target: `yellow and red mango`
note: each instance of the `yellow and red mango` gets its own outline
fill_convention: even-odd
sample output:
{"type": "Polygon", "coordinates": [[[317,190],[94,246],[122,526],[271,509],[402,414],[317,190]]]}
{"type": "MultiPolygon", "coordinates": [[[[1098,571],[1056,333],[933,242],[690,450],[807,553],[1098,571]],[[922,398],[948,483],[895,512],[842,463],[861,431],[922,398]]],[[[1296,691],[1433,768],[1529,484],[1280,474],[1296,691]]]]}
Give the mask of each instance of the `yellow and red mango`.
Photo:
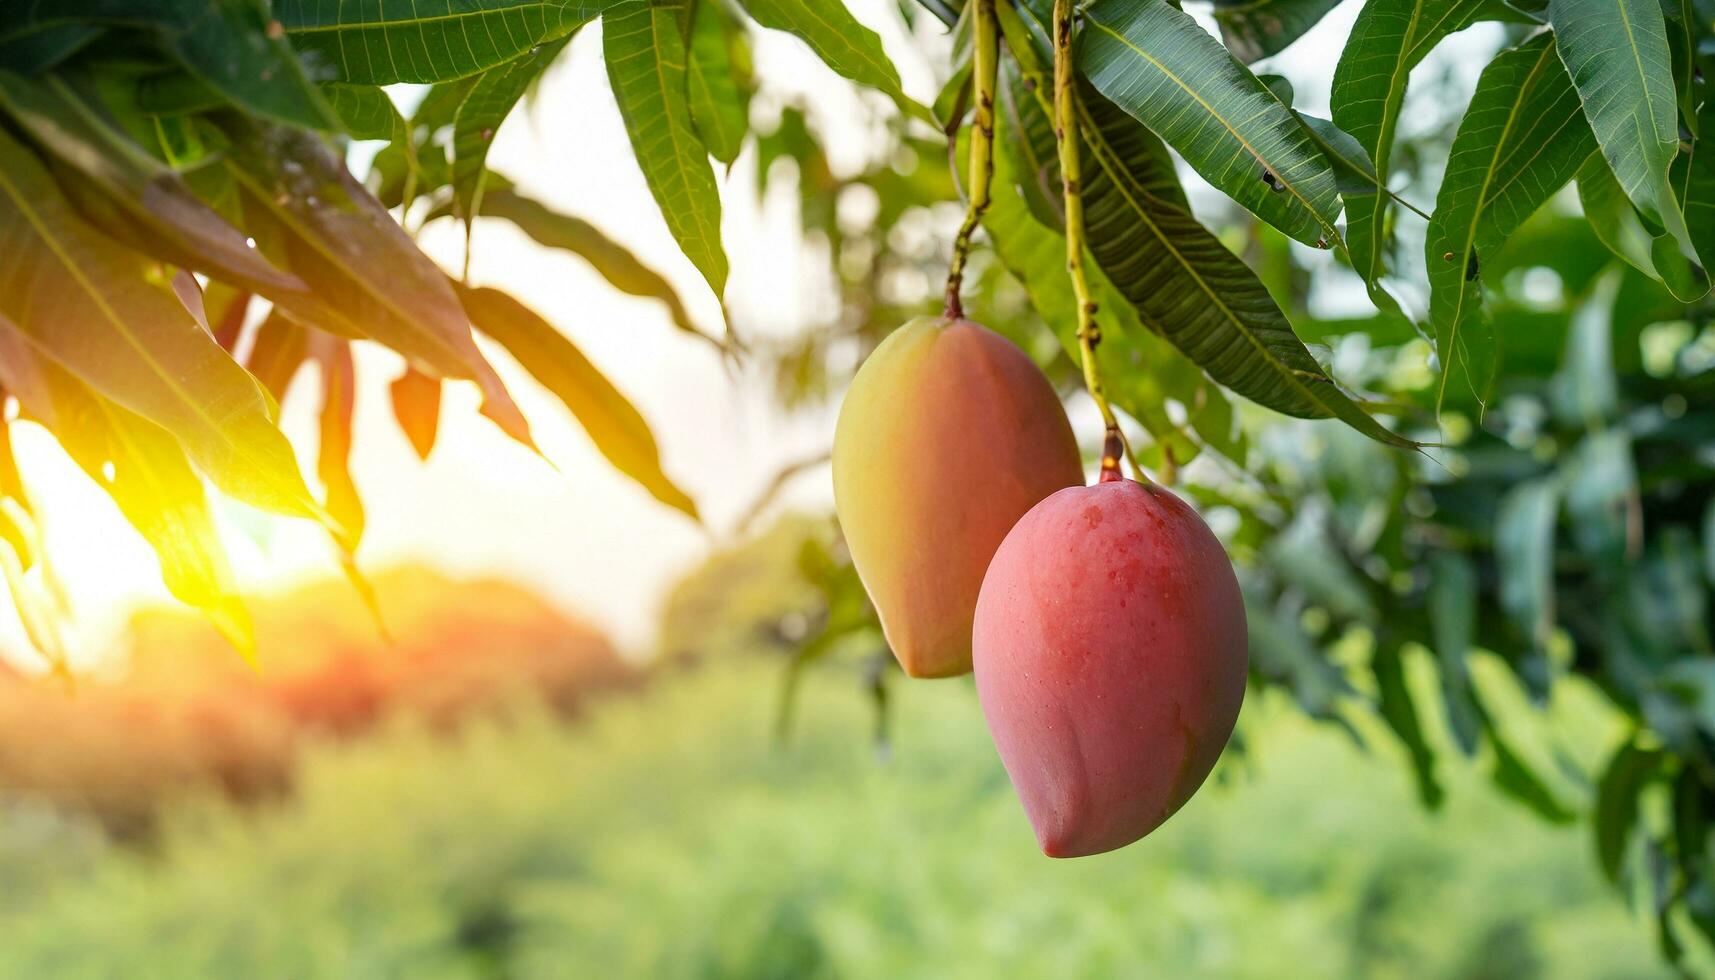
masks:
{"type": "Polygon", "coordinates": [[[1230,736],[1242,702],[1247,672],[1247,626],[1238,582],[1220,542],[1191,507],[1162,487],[1118,478],[1054,493],[1022,518],[995,555],[983,585],[975,616],[974,663],[979,700],[998,750],[1044,853],[1054,858],[1088,855],[1126,846],[1154,830],[1190,798],[1206,778],[1230,736]]]}
{"type": "Polygon", "coordinates": [[[832,459],[836,508],[856,568],[878,612],[888,642],[907,674],[916,677],[948,677],[970,671],[972,620],[979,590],[991,557],[1017,519],[1054,490],[1083,483],[1079,451],[1063,407],[1045,376],[1021,349],[994,332],[968,320],[926,316],[912,321],[891,334],[864,362],[844,400],[836,430],[832,459]]]}

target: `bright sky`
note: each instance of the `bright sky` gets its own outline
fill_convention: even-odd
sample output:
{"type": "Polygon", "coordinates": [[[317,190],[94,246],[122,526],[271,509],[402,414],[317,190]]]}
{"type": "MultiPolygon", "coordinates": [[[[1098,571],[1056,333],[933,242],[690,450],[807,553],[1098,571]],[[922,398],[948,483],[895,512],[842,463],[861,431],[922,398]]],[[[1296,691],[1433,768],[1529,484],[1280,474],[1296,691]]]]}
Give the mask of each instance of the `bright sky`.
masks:
{"type": "MultiPolygon", "coordinates": [[[[387,350],[361,344],[354,475],[366,502],[369,524],[359,562],[371,570],[413,560],[459,576],[494,574],[516,579],[606,631],[626,650],[648,651],[662,597],[677,576],[696,565],[781,466],[827,448],[834,411],[782,414],[758,379],[733,381],[710,348],[675,333],[661,306],[614,291],[575,256],[538,247],[508,225],[487,221],[476,228],[472,281],[508,289],[566,332],[651,421],[669,473],[698,500],[711,531],[705,532],[609,468],[562,406],[492,347],[493,358],[557,470],[509,440],[478,414],[474,387],[449,385],[434,455],[421,464],[393,424],[385,390],[401,363],[387,350]]],[[[545,81],[534,105],[500,130],[489,162],[545,202],[595,223],[671,280],[699,323],[716,330],[720,311],[700,277],[674,246],[635,166],[601,63],[598,26],[582,32],[545,81]]],[[[71,644],[79,661],[96,662],[114,651],[127,615],[140,603],[168,601],[152,552],[126,525],[108,498],[63,456],[45,433],[23,424],[15,437],[27,480],[45,509],[46,547],[64,579],[76,619],[71,644]]],[[[750,336],[799,330],[823,300],[796,233],[796,190],[779,184],[766,202],[755,201],[753,155],[748,149],[725,180],[723,234],[732,268],[728,298],[734,321],[750,336]]],[[[338,572],[331,546],[318,528],[220,501],[221,526],[244,593],[265,593],[338,572]]],[[[829,72],[795,38],[766,32],[756,43],[757,69],[772,84],[807,96],[837,166],[861,161],[868,145],[863,98],[829,72]]],[[[1327,77],[1358,6],[1349,1],[1274,63],[1300,86],[1300,108],[1325,112],[1327,77]]],[[[915,98],[932,100],[937,83],[885,0],[848,0],[857,17],[882,32],[915,98]]],[[[308,371],[286,399],[284,424],[313,480],[317,381],[308,371]]],[[[10,604],[0,602],[0,653],[25,666],[36,665],[10,604]]],[[[826,507],[832,496],[825,468],[794,481],[782,503],[826,507]]],[[[461,262],[461,235],[448,221],[424,237],[423,247],[452,270],[461,262]]]]}

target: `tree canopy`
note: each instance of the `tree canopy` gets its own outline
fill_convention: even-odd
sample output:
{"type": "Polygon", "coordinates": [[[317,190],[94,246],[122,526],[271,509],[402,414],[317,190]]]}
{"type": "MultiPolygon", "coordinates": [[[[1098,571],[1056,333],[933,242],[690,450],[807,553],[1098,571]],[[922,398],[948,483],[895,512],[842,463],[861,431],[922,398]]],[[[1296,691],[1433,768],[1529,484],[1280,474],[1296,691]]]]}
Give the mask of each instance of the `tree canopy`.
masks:
{"type": "MultiPolygon", "coordinates": [[[[493,340],[566,405],[610,462],[664,504],[696,518],[696,504],[667,474],[646,420],[563,333],[514,297],[435,264],[413,239],[427,222],[509,221],[541,245],[577,253],[619,290],[661,301],[682,331],[773,371],[788,405],[840,387],[830,349],[866,351],[889,329],[938,302],[945,239],[897,233],[967,191],[981,198],[970,303],[1069,383],[1093,317],[1103,340],[1092,352],[1139,463],[1184,487],[1223,532],[1246,586],[1255,684],[1288,690],[1308,714],[1342,725],[1349,711],[1376,711],[1410,751],[1425,804],[1441,800],[1435,756],[1448,747],[1487,758],[1498,788],[1550,821],[1589,820],[1601,866],[1654,910],[1667,957],[1715,936],[1715,667],[1708,594],[1715,581],[1715,349],[1707,268],[1715,253],[1711,6],[1704,0],[1365,0],[1334,61],[1327,118],[1300,111],[1292,82],[1262,67],[1322,21],[1330,0],[1269,0],[1186,9],[1168,0],[1093,0],[1056,9],[1053,0],[925,0],[897,11],[921,35],[951,31],[930,104],[912,99],[879,36],[837,0],[61,0],[17,0],[0,7],[0,380],[9,412],[45,427],[156,549],[166,585],[247,651],[252,629],[215,531],[205,482],[244,503],[325,525],[355,582],[365,512],[349,471],[355,340],[391,348],[409,365],[390,388],[395,418],[421,455],[432,450],[445,381],[475,382],[498,429],[529,447],[530,426],[474,338],[493,340]],[[667,280],[586,220],[556,211],[487,166],[493,137],[580,30],[599,22],[609,88],[665,227],[717,299],[730,271],[720,232],[725,168],[747,151],[765,182],[777,160],[795,164],[802,225],[826,256],[839,314],[789,342],[755,342],[695,323],[667,280]],[[875,94],[884,144],[856,171],[829,162],[810,106],[758,110],[749,43],[762,30],[796,35],[830,70],[875,94]],[[1634,725],[1595,771],[1567,759],[1531,723],[1563,682],[1595,685],[1634,725]],[[280,395],[303,367],[323,377],[316,493],[277,426],[280,395]],[[1484,23],[1503,41],[1472,84],[1415,72],[1447,38],[1484,23]],[[1313,292],[1336,281],[1358,287],[1370,309],[1339,320],[1320,313],[1313,292]],[[835,202],[858,188],[874,195],[874,220],[842,221],[835,202]],[[1056,68],[1065,73],[1071,149],[1056,145],[1056,68]],[[1058,192],[1074,158],[1083,213],[1069,216],[1058,192]],[[359,140],[381,147],[360,181],[345,150],[359,140]],[[1088,281],[1067,280],[1068,235],[1088,281]]],[[[58,602],[25,479],[0,445],[0,564],[34,644],[59,664],[58,602]]],[[[811,538],[800,565],[826,601],[792,665],[881,642],[838,541],[811,538]]]]}

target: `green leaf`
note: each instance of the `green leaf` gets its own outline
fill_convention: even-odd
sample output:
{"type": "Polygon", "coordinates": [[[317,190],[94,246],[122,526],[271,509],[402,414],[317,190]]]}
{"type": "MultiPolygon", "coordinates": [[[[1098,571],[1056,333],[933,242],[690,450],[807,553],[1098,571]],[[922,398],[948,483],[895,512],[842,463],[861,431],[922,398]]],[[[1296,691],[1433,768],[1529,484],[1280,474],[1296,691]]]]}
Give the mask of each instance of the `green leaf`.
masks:
{"type": "Polygon", "coordinates": [[[171,433],[104,398],[47,357],[10,321],[0,316],[0,378],[27,414],[47,427],[72,459],[115,500],[126,518],[156,551],[165,585],[177,599],[202,610],[247,659],[254,659],[254,638],[249,616],[238,594],[201,480],[171,433]]]}
{"type": "Polygon", "coordinates": [[[1669,180],[1669,171],[1678,152],[1678,101],[1664,18],[1658,0],[1549,0],[1549,18],[1556,35],[1561,56],[1582,99],[1586,115],[1603,153],[1623,192],[1653,224],[1666,230],[1689,256],[1695,253],[1680,207],[1669,180]]]}
{"type": "Polygon", "coordinates": [[[468,225],[478,211],[483,190],[488,152],[500,127],[529,86],[537,80],[569,41],[569,37],[539,46],[526,55],[485,72],[476,80],[460,103],[454,117],[452,179],[457,207],[468,225]]]}
{"type": "Polygon", "coordinates": [[[696,327],[676,292],[664,277],[644,264],[630,251],[604,234],[599,228],[577,217],[554,211],[536,200],[511,190],[497,190],[485,194],[480,214],[508,220],[540,245],[569,251],[584,260],[612,286],[630,295],[659,300],[665,305],[676,327],[705,341],[719,344],[696,327]]]}
{"type": "Polygon", "coordinates": [[[1380,714],[1405,746],[1411,760],[1420,800],[1429,810],[1438,808],[1444,797],[1444,792],[1435,775],[1435,757],[1426,737],[1406,681],[1402,651],[1397,643],[1387,643],[1376,649],[1373,667],[1378,689],[1380,714]]]}
{"type": "Polygon", "coordinates": [[[1481,405],[1486,401],[1495,377],[1497,353],[1492,327],[1483,309],[1481,260],[1494,254],[1516,229],[1571,178],[1596,145],[1580,111],[1578,96],[1556,54],[1553,34],[1544,32],[1515,47],[1504,50],[1484,69],[1453,143],[1426,239],[1426,260],[1431,288],[1430,313],[1442,375],[1438,405],[1450,377],[1461,372],[1481,405]]]}
{"type": "Polygon", "coordinates": [[[407,138],[407,122],[386,92],[380,86],[340,83],[322,85],[322,90],[345,132],[359,140],[386,140],[395,141],[407,138]]]}
{"type": "Polygon", "coordinates": [[[1338,4],[1339,0],[1215,0],[1212,12],[1228,50],[1241,61],[1254,62],[1282,51],[1311,29],[1338,4]]]}
{"type": "Polygon", "coordinates": [[[67,29],[97,25],[149,35],[194,75],[243,109],[275,121],[313,128],[333,129],[338,123],[301,61],[271,20],[265,0],[227,0],[191,4],[180,0],[84,0],[69,11],[61,4],[14,4],[0,24],[0,48],[23,43],[39,32],[51,31],[48,48],[71,42],[67,29]]]}
{"type": "Polygon", "coordinates": [[[1244,602],[1248,632],[1250,665],[1253,672],[1290,689],[1301,710],[1312,717],[1328,720],[1338,719],[1338,703],[1353,691],[1340,669],[1328,660],[1297,624],[1273,606],[1265,604],[1247,591],[1244,602]]]}
{"type": "Polygon", "coordinates": [[[1560,799],[1556,794],[1507,743],[1499,729],[1491,725],[1489,732],[1491,747],[1495,755],[1495,765],[1492,775],[1495,784],[1503,793],[1529,808],[1544,820],[1557,825],[1572,823],[1577,816],[1560,799]]]}
{"type": "Polygon", "coordinates": [[[524,368],[565,404],[603,455],[620,471],[638,482],[658,500],[698,520],[696,504],[662,472],[657,446],[645,419],[572,342],[540,316],[504,292],[490,288],[460,287],[459,295],[477,328],[507,350],[524,368]]]}
{"type": "Polygon", "coordinates": [[[1609,250],[1641,272],[1660,283],[1677,299],[1690,302],[1707,291],[1707,285],[1699,280],[1695,267],[1682,253],[1669,233],[1652,231],[1645,223],[1617,180],[1602,153],[1593,151],[1576,174],[1580,204],[1594,234],[1609,250]]]}
{"type": "Polygon", "coordinates": [[[1436,551],[1431,559],[1426,600],[1430,619],[1431,639],[1439,664],[1449,728],[1456,742],[1468,756],[1476,750],[1481,734],[1481,715],[1473,696],[1470,672],[1465,659],[1475,642],[1478,593],[1477,571],[1470,559],[1456,551],[1436,551]]]}
{"type": "Polygon", "coordinates": [[[1307,129],[1313,142],[1328,160],[1336,179],[1336,185],[1343,199],[1356,196],[1377,194],[1381,187],[1380,178],[1368,154],[1357,140],[1329,120],[1294,111],[1307,129]]]}
{"type": "Polygon", "coordinates": [[[109,233],[157,258],[219,278],[289,306],[314,311],[321,307],[302,280],[269,264],[236,229],[198,199],[175,172],[147,154],[60,77],[50,76],[37,80],[0,72],[0,106],[62,164],[61,184],[87,218],[109,233]]]}
{"type": "Polygon", "coordinates": [[[271,420],[266,399],[258,385],[195,322],[152,262],[95,231],[72,211],[36,158],[0,129],[0,310],[40,349],[106,397],[173,433],[200,467],[227,492],[257,506],[303,516],[324,517],[302,481],[291,448],[271,420]]]}
{"type": "Polygon", "coordinates": [[[1330,541],[1322,521],[1306,510],[1285,530],[1276,535],[1269,541],[1266,552],[1266,566],[1287,584],[1303,595],[1308,601],[1324,608],[1337,617],[1369,623],[1377,619],[1377,611],[1361,579],[1330,541]]]}
{"type": "Polygon", "coordinates": [[[731,20],[718,0],[694,0],[690,37],[688,69],[688,96],[693,124],[703,143],[714,158],[730,167],[739,153],[749,126],[750,72],[748,47],[742,33],[731,20]]]}
{"type": "Polygon", "coordinates": [[[1611,882],[1618,883],[1627,847],[1639,814],[1639,798],[1644,789],[1659,773],[1665,761],[1665,755],[1660,749],[1644,749],[1634,737],[1619,748],[1609,761],[1598,782],[1593,827],[1600,867],[1611,882]]]}
{"type": "Polygon", "coordinates": [[[440,270],[313,134],[279,127],[257,128],[235,123],[229,129],[234,141],[233,152],[222,163],[243,190],[246,224],[265,252],[281,256],[283,263],[312,285],[338,314],[337,322],[314,321],[313,325],[341,334],[373,338],[438,376],[476,381],[484,396],[483,412],[521,443],[532,446],[526,421],[472,340],[470,326],[440,270]]]}
{"type": "Polygon", "coordinates": [[[275,0],[275,14],[296,46],[309,60],[330,65],[339,81],[372,84],[440,82],[476,74],[529,53],[534,47],[566,37],[616,4],[613,0],[275,0]]]}
{"type": "MultiPolygon", "coordinates": [[[[1293,332],[1283,313],[1255,274],[1171,196],[1179,193],[1176,178],[1157,138],[1106,101],[1093,97],[1080,106],[1080,129],[1086,145],[1083,191],[1090,251],[1111,281],[1135,308],[1142,322],[1165,337],[1220,384],[1269,408],[1304,418],[1338,417],[1367,435],[1397,445],[1410,444],[1378,424],[1333,383],[1293,332]]],[[[1022,138],[1031,145],[1034,158],[1052,158],[1055,137],[1046,110],[1037,100],[1042,84],[1029,91],[1015,81],[1011,98],[1018,110],[1022,138]]]]}
{"type": "Polygon", "coordinates": [[[436,441],[441,400],[441,382],[413,368],[408,367],[389,387],[390,401],[395,419],[420,459],[427,459],[436,441]]]}
{"type": "Polygon", "coordinates": [[[1595,301],[1581,305],[1572,315],[1560,366],[1552,378],[1549,392],[1551,405],[1557,418],[1565,425],[1599,430],[1616,417],[1620,405],[1618,379],[1616,375],[1611,313],[1617,290],[1617,275],[1612,273],[1597,281],[1594,290],[1595,301]]]}
{"type": "Polygon", "coordinates": [[[1077,62],[1097,90],[1158,134],[1213,185],[1292,238],[1322,248],[1339,239],[1334,223],[1342,207],[1331,167],[1288,108],[1188,15],[1160,0],[1092,7],[1088,12],[1077,62]]]}
{"type": "Polygon", "coordinates": [[[694,129],[687,100],[686,47],[678,9],[637,0],[627,0],[604,16],[604,49],[609,77],[638,163],[672,235],[718,296],[723,296],[729,267],[720,240],[721,201],[706,149],[694,129]]]}
{"type": "MultiPolygon", "coordinates": [[[[1134,308],[1114,288],[1099,267],[1087,267],[1104,340],[1097,348],[1097,356],[1109,397],[1115,405],[1138,420],[1153,439],[1156,454],[1170,446],[1176,463],[1184,464],[1195,456],[1199,448],[1170,417],[1166,401],[1170,396],[1189,406],[1205,384],[1199,370],[1141,322],[1134,308]]],[[[992,201],[982,220],[1002,265],[1024,286],[1032,306],[1052,330],[1069,358],[1078,358],[1076,300],[1065,269],[1066,247],[1064,236],[1038,223],[1015,188],[1015,166],[1009,154],[997,154],[992,201]]],[[[1217,390],[1207,392],[1215,398],[1223,398],[1217,390]]]]}
{"type": "Polygon", "coordinates": [[[1715,265],[1715,148],[1711,148],[1706,141],[1715,140],[1715,98],[1709,95],[1709,83],[1705,82],[1705,99],[1696,116],[1700,137],[1693,142],[1685,166],[1682,204],[1688,231],[1706,270],[1715,265]]]}
{"type": "MultiPolygon", "coordinates": [[[[1335,70],[1331,98],[1333,122],[1355,139],[1372,161],[1381,187],[1389,185],[1391,153],[1411,70],[1425,58],[1443,38],[1469,25],[1483,9],[1486,0],[1368,0],[1356,21],[1335,70]]],[[[1367,284],[1375,285],[1385,273],[1388,232],[1386,197],[1356,197],[1346,201],[1347,232],[1346,241],[1354,268],[1367,284]]]]}
{"type": "Polygon", "coordinates": [[[104,29],[97,25],[64,23],[0,41],[0,67],[26,75],[37,75],[47,72],[86,46],[102,34],[104,29]]]}
{"type": "Polygon", "coordinates": [[[1582,553],[1597,562],[1599,568],[1608,569],[1622,566],[1632,548],[1633,507],[1640,507],[1638,480],[1634,464],[1631,438],[1624,430],[1615,428],[1592,433],[1580,442],[1561,467],[1566,479],[1566,507],[1572,539],[1582,553]]]}
{"type": "Polygon", "coordinates": [[[884,50],[879,36],[852,17],[841,0],[739,0],[740,5],[762,27],[789,32],[805,41],[825,64],[843,77],[887,94],[908,115],[932,122],[932,118],[926,110],[905,95],[896,69],[884,50]]]}
{"type": "Polygon", "coordinates": [[[1500,605],[1538,653],[1546,648],[1555,622],[1554,597],[1554,537],[1560,494],[1556,483],[1546,478],[1518,484],[1501,499],[1495,521],[1495,555],[1498,568],[1500,605]]]}

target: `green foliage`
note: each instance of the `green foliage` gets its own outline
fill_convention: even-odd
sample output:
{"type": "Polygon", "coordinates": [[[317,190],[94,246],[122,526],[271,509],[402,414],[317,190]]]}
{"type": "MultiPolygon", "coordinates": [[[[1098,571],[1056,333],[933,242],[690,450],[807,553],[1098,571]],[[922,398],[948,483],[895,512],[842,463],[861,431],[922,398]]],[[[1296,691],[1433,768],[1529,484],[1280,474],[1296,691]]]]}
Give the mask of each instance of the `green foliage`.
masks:
{"type": "MultiPolygon", "coordinates": [[[[1552,821],[1593,819],[1603,863],[1648,897],[1668,956],[1715,929],[1715,886],[1706,815],[1715,787],[1715,670],[1710,670],[1708,392],[1715,184],[1708,4],[1638,0],[1367,0],[1337,59],[1327,121],[1293,111],[1293,83],[1246,66],[1303,36],[1331,6],[1322,0],[1216,4],[1225,44],[1165,0],[1079,4],[1072,41],[1091,271],[1106,340],[1098,357],[1118,408],[1144,431],[1139,456],[1166,474],[1196,458],[1186,489],[1223,529],[1245,572],[1258,686],[1287,688],[1303,711],[1373,741],[1349,716],[1355,708],[1402,742],[1422,800],[1451,799],[1442,743],[1480,756],[1499,790],[1552,821]],[[1573,765],[1522,726],[1572,678],[1596,685],[1631,727],[1613,766],[1573,765]],[[1473,91],[1420,70],[1447,37],[1483,20],[1509,25],[1473,91]],[[1192,205],[1170,150],[1235,206],[1192,205]],[[1375,311],[1318,312],[1343,281],[1369,295],[1375,311]],[[1419,649],[1431,650],[1439,682],[1428,696],[1408,676],[1419,649]],[[1518,694],[1519,711],[1497,708],[1497,689],[1518,694]],[[1340,421],[1309,426],[1264,412],[1340,421]]],[[[947,160],[970,108],[970,31],[956,32],[932,126],[875,33],[834,0],[321,0],[235,0],[200,18],[162,0],[0,6],[0,316],[18,351],[0,385],[71,448],[125,422],[168,451],[164,481],[116,480],[107,488],[157,547],[176,592],[245,633],[197,514],[200,479],[254,504],[324,520],[351,560],[363,514],[347,475],[348,403],[323,405],[322,500],[312,498],[275,423],[278,396],[305,362],[340,381],[352,339],[372,339],[406,356],[392,408],[420,454],[432,449],[444,379],[473,379],[502,431],[528,445],[529,427],[471,337],[473,319],[573,410],[612,462],[668,504],[694,514],[634,408],[553,327],[506,295],[449,278],[413,242],[425,222],[491,215],[585,259],[620,289],[661,300],[683,331],[699,332],[667,282],[596,229],[487,170],[487,146],[577,31],[600,18],[609,81],[664,225],[720,298],[726,281],[720,164],[754,153],[760,192],[795,170],[800,224],[839,301],[810,331],[750,348],[789,406],[828,395],[889,329],[932,304],[947,250],[936,205],[958,197],[947,160]],[[793,33],[835,73],[878,92],[872,153],[834,165],[815,115],[751,76],[747,40],[758,29],[793,33]],[[84,412],[49,411],[22,374],[29,356],[54,362],[84,412]],[[349,139],[385,140],[364,184],[343,163],[349,139]],[[381,85],[429,85],[409,116],[381,85]]],[[[1047,0],[1002,1],[999,185],[970,274],[972,306],[1072,385],[1059,173],[1048,111],[1047,0]]],[[[889,688],[872,619],[837,541],[815,540],[797,556],[813,601],[785,678],[790,690],[808,663],[858,655],[871,697],[884,707],[889,688]]],[[[27,492],[0,459],[0,568],[43,651],[54,647],[56,610],[27,492]]],[[[923,0],[929,15],[954,26],[958,4],[923,0]]]]}
{"type": "Polygon", "coordinates": [[[604,52],[610,80],[630,137],[637,161],[678,245],[703,275],[717,297],[724,297],[728,266],[720,235],[721,200],[708,154],[694,128],[687,85],[686,4],[628,0],[604,17],[604,52]]]}
{"type": "Polygon", "coordinates": [[[1340,209],[1333,173],[1303,127],[1255,76],[1232,59],[1191,17],[1165,1],[1091,7],[1078,63],[1093,87],[1165,140],[1198,172],[1233,199],[1300,242],[1325,248],[1339,236],[1333,225],[1340,209]]]}
{"type": "MultiPolygon", "coordinates": [[[[361,744],[307,754],[294,803],[252,814],[185,801],[171,809],[152,857],[107,851],[33,811],[7,813],[0,845],[0,877],[34,885],[25,904],[13,888],[0,894],[0,973],[24,976],[330,976],[877,977],[1108,976],[1137,972],[1206,977],[1344,976],[1570,978],[1653,977],[1645,931],[1609,898],[1575,833],[1547,828],[1477,792],[1465,768],[1447,773],[1454,799],[1439,816],[1415,812],[1398,768],[1309,725],[1273,698],[1252,702],[1242,725],[1255,754],[1232,760],[1179,818],[1141,845],[1099,860],[1052,863],[1041,858],[983,733],[973,693],[965,684],[914,685],[898,694],[898,755],[878,760],[862,738],[866,709],[829,678],[808,685],[806,723],[789,749],[776,748],[765,727],[770,689],[766,667],[726,664],[670,679],[639,698],[610,702],[573,730],[528,710],[450,739],[403,727],[361,744]]],[[[1563,720],[1587,726],[1603,721],[1586,697],[1563,720]]]]}

